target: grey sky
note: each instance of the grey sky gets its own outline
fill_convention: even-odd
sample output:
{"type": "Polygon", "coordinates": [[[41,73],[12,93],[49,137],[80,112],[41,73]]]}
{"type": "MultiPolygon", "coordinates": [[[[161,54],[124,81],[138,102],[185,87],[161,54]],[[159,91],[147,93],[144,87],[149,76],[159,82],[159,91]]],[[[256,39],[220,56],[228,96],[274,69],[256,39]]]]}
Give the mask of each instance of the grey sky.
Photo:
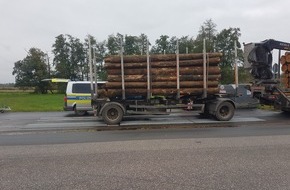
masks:
{"type": "Polygon", "coordinates": [[[290,34],[289,13],[290,1],[286,0],[275,0],[275,1],[263,0],[172,0],[73,0],[0,0],[0,83],[4,83],[15,82],[15,77],[12,73],[15,62],[24,58],[31,47],[36,47],[50,54],[52,45],[55,41],[55,37],[61,34],[69,34],[82,40],[89,34],[93,35],[100,41],[107,39],[108,35],[118,33],[132,35],[146,34],[153,43],[160,35],[166,35],[179,37],[187,35],[195,37],[200,27],[204,21],[211,18],[217,25],[218,31],[225,28],[232,27],[239,27],[242,33],[241,42],[256,42],[271,38],[282,41],[290,42],[290,34]]]}

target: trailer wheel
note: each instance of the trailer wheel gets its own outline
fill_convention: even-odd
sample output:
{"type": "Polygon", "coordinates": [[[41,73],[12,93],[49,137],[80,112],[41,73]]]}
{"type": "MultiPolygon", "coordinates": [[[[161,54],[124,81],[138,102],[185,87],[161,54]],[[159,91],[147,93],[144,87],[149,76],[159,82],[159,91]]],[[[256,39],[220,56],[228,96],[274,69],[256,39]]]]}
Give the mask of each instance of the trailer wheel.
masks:
{"type": "Polygon", "coordinates": [[[227,121],[231,120],[234,114],[234,110],[235,110],[234,106],[229,102],[222,102],[218,107],[215,114],[216,119],[220,121],[227,121]]]}
{"type": "Polygon", "coordinates": [[[114,125],[118,124],[122,121],[124,113],[122,109],[119,105],[115,104],[107,103],[103,109],[102,114],[102,116],[103,120],[109,125],[114,125]]]}

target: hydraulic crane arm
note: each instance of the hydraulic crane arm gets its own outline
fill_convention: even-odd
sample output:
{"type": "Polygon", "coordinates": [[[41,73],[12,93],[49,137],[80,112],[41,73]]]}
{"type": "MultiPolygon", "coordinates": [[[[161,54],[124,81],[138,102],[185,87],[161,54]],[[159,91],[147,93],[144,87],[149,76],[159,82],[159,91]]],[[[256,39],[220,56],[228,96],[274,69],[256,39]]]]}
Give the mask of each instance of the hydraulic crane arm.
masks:
{"type": "Polygon", "coordinates": [[[261,80],[262,79],[271,79],[273,78],[272,67],[272,51],[273,49],[284,50],[290,50],[290,43],[283,42],[274,40],[272,39],[268,39],[270,40],[266,40],[259,43],[254,43],[244,44],[245,68],[251,68],[251,73],[255,79],[261,80]]]}
{"type": "Polygon", "coordinates": [[[272,39],[267,40],[263,41],[261,45],[265,47],[271,51],[274,49],[283,50],[290,50],[290,43],[283,42],[274,40],[272,39]]]}

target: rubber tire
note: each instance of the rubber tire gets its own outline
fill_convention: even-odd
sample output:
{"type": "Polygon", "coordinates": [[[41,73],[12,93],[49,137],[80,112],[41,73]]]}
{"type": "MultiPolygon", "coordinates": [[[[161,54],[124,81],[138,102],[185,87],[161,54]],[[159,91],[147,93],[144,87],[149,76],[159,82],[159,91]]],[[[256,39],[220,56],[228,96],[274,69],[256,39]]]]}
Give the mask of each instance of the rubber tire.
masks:
{"type": "Polygon", "coordinates": [[[218,107],[216,112],[215,114],[215,118],[220,121],[227,121],[231,120],[234,115],[234,111],[235,109],[233,105],[231,104],[233,103],[227,102],[222,102],[218,107]]]}
{"type": "Polygon", "coordinates": [[[122,121],[124,113],[122,109],[119,105],[115,104],[107,104],[103,109],[102,113],[102,117],[106,124],[111,125],[115,125],[120,124],[121,120],[122,121]]]}
{"type": "Polygon", "coordinates": [[[87,114],[87,111],[79,110],[74,109],[75,115],[79,116],[83,116],[87,114]]]}

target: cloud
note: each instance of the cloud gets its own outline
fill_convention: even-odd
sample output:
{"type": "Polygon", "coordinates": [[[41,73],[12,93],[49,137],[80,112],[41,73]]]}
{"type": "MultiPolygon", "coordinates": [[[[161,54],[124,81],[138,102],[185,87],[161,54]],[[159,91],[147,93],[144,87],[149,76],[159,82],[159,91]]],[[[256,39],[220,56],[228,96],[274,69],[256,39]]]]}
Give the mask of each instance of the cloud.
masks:
{"type": "Polygon", "coordinates": [[[261,41],[268,38],[272,38],[290,43],[290,37],[286,31],[290,30],[288,18],[288,7],[290,7],[290,2],[281,0],[270,1],[260,0],[245,0],[241,1],[219,0],[197,0],[193,1],[185,0],[149,0],[145,1],[137,0],[68,0],[27,0],[25,1],[13,0],[7,1],[0,1],[0,25],[1,31],[0,50],[0,83],[14,82],[14,78],[11,74],[15,62],[22,59],[26,56],[26,51],[32,47],[36,47],[46,52],[51,51],[51,47],[54,42],[56,36],[63,34],[70,34],[83,40],[89,34],[95,36],[99,41],[104,40],[111,34],[119,33],[133,35],[139,35],[144,32],[149,37],[151,42],[154,42],[159,36],[164,34],[179,37],[188,35],[195,37],[201,25],[206,20],[211,18],[217,25],[219,31],[225,28],[232,27],[240,27],[242,32],[241,42],[261,41]]]}

